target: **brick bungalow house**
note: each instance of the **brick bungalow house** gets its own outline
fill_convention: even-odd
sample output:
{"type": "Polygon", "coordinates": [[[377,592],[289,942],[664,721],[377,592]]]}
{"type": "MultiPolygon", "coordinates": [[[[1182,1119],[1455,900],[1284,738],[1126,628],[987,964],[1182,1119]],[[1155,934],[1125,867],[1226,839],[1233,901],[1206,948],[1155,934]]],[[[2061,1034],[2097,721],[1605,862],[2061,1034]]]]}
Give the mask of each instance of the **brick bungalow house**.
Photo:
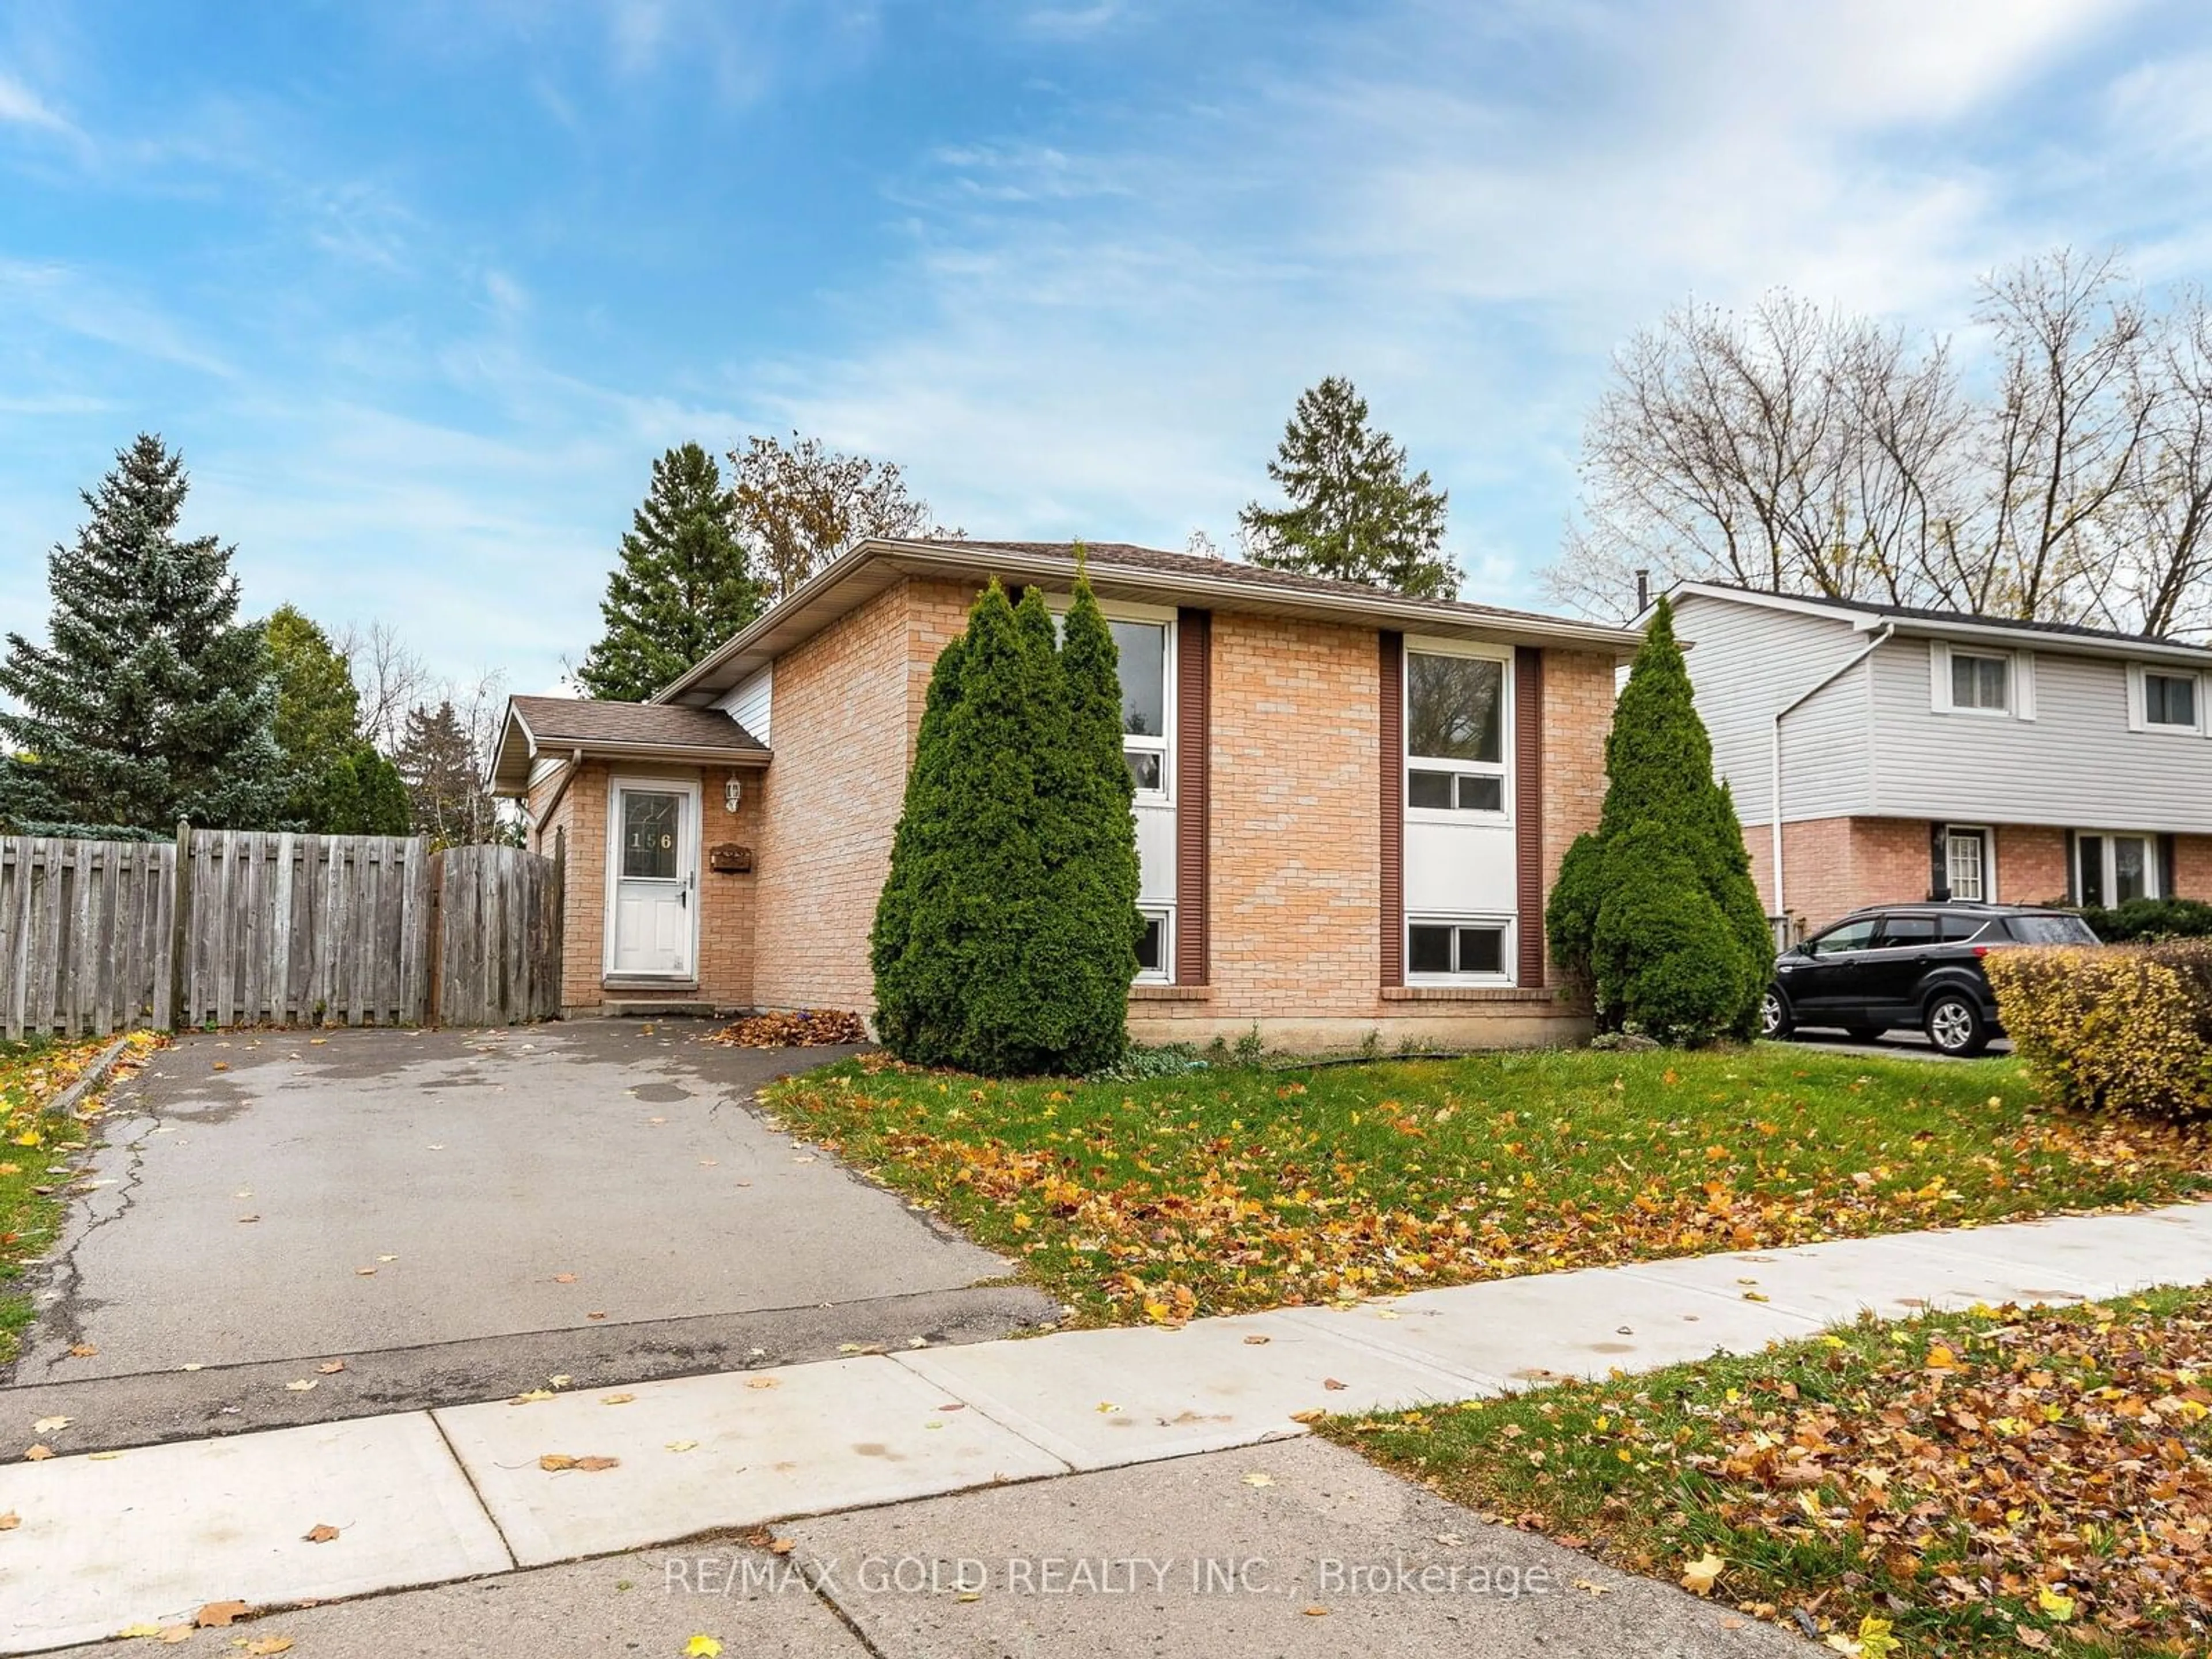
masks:
{"type": "Polygon", "coordinates": [[[2212,649],[2075,626],[1684,583],[1671,595],[1698,708],[1713,740],[1716,771],[1729,782],[1769,913],[1814,929],[1861,905],[1939,898],[2115,904],[2138,896],[2212,897],[2212,649]]]}
{"type": "MultiPolygon", "coordinates": [[[[1147,931],[1130,1012],[1133,1033],[1151,1041],[1233,1038],[1253,1027],[1286,1046],[1401,1040],[1509,1045],[1569,1041],[1587,1031],[1586,1010],[1559,986],[1543,950],[1541,908],[1567,845],[1598,817],[1615,672],[1638,640],[1620,629],[1456,602],[1415,601],[1359,586],[1132,546],[1091,544],[1087,570],[1120,646],[1147,931]]],[[[645,704],[514,697],[494,764],[495,787],[526,803],[531,845],[566,857],[564,1004],[574,1013],[684,1007],[872,1008],[867,942],[933,660],[988,578],[1065,602],[1076,568],[1066,544],[867,542],[829,566],[645,704]]]]}

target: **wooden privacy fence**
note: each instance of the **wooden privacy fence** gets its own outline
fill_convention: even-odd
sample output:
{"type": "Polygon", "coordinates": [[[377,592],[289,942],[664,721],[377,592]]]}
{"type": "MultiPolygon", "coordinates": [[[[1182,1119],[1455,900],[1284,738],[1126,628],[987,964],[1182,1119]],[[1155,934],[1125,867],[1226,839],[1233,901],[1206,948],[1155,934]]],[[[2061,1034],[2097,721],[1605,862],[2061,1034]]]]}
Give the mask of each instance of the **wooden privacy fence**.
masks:
{"type": "Polygon", "coordinates": [[[514,848],[480,847],[434,854],[422,838],[181,830],[172,844],[0,836],[0,1024],[11,1039],[27,1033],[102,1034],[137,1026],[483,1024],[538,1018],[558,1012],[559,864],[514,848]]]}
{"type": "Polygon", "coordinates": [[[439,918],[432,981],[441,1021],[454,1024],[488,1024],[556,1017],[560,1011],[562,871],[559,862],[500,846],[452,848],[434,858],[439,918]]]}

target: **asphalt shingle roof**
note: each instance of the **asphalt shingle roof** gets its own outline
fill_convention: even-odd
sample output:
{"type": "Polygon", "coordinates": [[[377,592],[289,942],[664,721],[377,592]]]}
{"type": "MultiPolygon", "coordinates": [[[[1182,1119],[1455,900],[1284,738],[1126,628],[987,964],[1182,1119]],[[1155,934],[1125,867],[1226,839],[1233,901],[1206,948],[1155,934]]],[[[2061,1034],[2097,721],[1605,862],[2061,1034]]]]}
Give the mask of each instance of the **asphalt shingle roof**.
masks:
{"type": "Polygon", "coordinates": [[[726,750],[735,754],[766,753],[768,749],[725,712],[672,705],[517,696],[510,702],[540,747],[557,748],[563,744],[635,744],[726,750]]]}

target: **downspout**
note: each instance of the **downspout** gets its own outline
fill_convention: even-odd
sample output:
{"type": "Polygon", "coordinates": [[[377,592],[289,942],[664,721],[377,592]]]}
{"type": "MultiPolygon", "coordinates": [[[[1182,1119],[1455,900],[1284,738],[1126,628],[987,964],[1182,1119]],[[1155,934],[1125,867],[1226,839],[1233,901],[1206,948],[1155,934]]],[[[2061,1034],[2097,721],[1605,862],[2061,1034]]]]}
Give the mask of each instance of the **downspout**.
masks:
{"type": "Polygon", "coordinates": [[[1770,769],[1771,857],[1773,874],[1773,915],[1787,917],[1784,895],[1783,836],[1783,723],[1785,718],[1822,690],[1866,660],[1894,635],[1894,623],[1884,623],[1861,651],[1836,668],[1772,715],[1770,769]]]}

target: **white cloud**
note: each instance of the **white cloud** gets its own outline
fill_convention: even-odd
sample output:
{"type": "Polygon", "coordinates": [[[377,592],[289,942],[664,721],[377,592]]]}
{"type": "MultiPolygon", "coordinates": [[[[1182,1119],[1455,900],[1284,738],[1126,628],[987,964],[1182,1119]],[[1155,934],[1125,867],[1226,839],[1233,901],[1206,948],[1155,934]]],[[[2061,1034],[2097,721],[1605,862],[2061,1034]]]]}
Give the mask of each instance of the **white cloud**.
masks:
{"type": "Polygon", "coordinates": [[[0,121],[33,127],[73,137],[78,136],[77,129],[21,82],[0,72],[0,121]]]}

